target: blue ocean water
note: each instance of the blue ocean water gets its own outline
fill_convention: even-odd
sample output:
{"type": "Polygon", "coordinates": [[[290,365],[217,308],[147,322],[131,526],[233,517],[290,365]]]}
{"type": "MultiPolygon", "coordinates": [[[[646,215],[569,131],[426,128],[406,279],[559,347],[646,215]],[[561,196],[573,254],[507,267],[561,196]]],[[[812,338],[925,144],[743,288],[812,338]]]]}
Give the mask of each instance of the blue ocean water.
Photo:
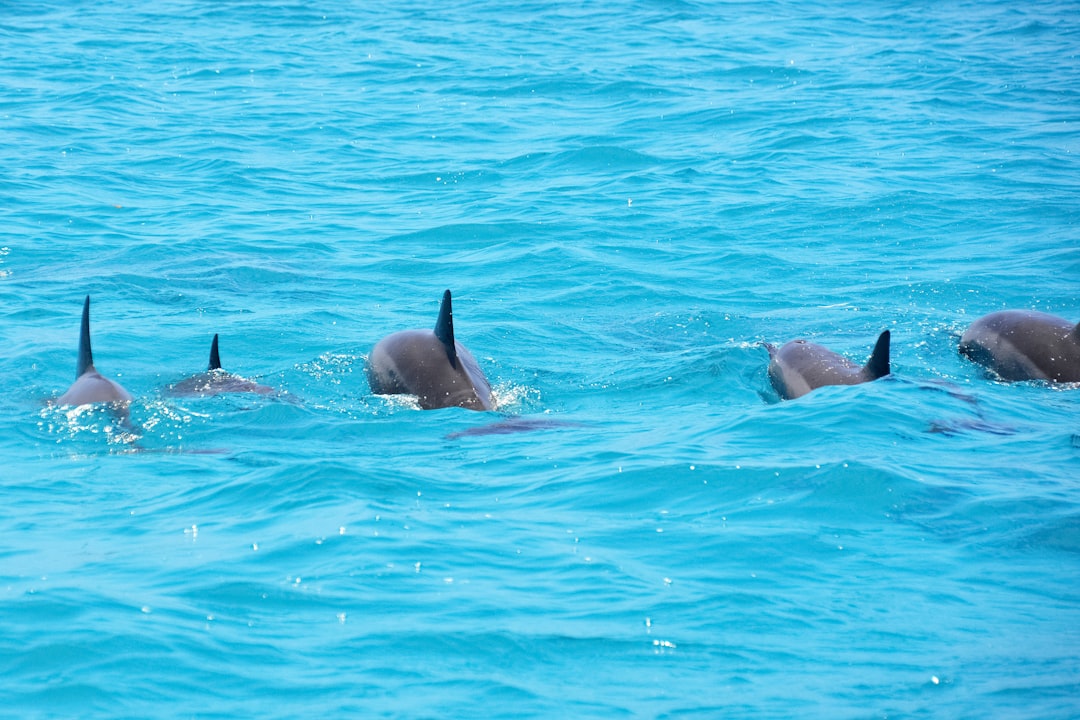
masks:
{"type": "Polygon", "coordinates": [[[117,2],[7,4],[0,13],[0,410],[3,420],[0,520],[0,707],[16,717],[1073,717],[1080,712],[1080,390],[991,381],[955,353],[958,336],[975,317],[1002,308],[1032,308],[1080,320],[1080,9],[1075,2],[809,2],[461,3],[117,2]],[[368,392],[364,357],[383,334],[433,324],[443,289],[454,290],[456,331],[492,380],[501,413],[421,410],[368,392]],[[780,403],[768,385],[764,343],[807,336],[862,363],[884,328],[893,331],[893,377],[780,403]],[[131,428],[104,411],[48,407],[74,380],[79,312],[91,294],[96,366],[134,394],[131,428]],[[161,388],[204,368],[214,332],[227,369],[288,393],[280,397],[163,398],[161,388]],[[506,415],[553,422],[529,432],[473,435],[506,415]]]}

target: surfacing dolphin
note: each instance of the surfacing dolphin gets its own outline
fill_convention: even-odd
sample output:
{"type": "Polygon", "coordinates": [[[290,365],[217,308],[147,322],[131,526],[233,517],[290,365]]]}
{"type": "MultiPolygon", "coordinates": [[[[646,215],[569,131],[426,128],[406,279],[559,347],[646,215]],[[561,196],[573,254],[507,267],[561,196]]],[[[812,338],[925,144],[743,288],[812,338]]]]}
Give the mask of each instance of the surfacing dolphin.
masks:
{"type": "Polygon", "coordinates": [[[91,347],[89,314],[90,300],[89,294],[85,299],[82,317],[77,364],[76,380],[65,393],[55,400],[55,404],[60,405],[78,406],[97,403],[112,403],[124,408],[131,402],[132,396],[117,383],[101,375],[94,367],[91,347]]]}
{"type": "Polygon", "coordinates": [[[367,375],[371,391],[376,394],[408,394],[416,396],[422,409],[435,409],[456,406],[476,410],[491,410],[493,406],[489,383],[471,353],[455,339],[450,290],[446,290],[443,296],[438,319],[433,330],[409,330],[397,332],[380,340],[370,353],[367,368],[367,375]]]}
{"type": "Polygon", "coordinates": [[[1050,314],[1032,311],[1007,310],[992,313],[978,319],[963,333],[958,349],[961,354],[990,370],[1004,381],[1041,380],[1060,383],[1080,382],[1080,325],[1050,314]]]}
{"type": "Polygon", "coordinates": [[[822,346],[801,339],[788,342],[778,349],[766,343],[770,356],[768,374],[772,384],[782,399],[792,399],[800,397],[817,388],[828,385],[853,385],[874,380],[890,374],[890,330],[885,330],[880,335],[869,360],[864,366],[860,366],[822,346]]]}
{"type": "Polygon", "coordinates": [[[272,388],[230,373],[222,369],[220,360],[218,335],[215,334],[212,341],[207,371],[168,386],[164,391],[165,395],[177,397],[210,396],[227,393],[253,393],[263,395],[273,395],[277,392],[272,388]]]}

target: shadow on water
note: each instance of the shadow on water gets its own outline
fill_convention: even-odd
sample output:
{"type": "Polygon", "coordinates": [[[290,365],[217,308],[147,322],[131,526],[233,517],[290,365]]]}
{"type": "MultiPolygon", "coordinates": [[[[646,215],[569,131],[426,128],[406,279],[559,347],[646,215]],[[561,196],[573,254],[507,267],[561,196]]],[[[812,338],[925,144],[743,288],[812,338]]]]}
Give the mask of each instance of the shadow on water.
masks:
{"type": "Polygon", "coordinates": [[[547,418],[529,418],[517,416],[512,416],[496,422],[489,424],[447,434],[445,439],[452,440],[467,437],[474,437],[490,435],[498,435],[548,430],[585,427],[585,423],[558,420],[547,418]]]}

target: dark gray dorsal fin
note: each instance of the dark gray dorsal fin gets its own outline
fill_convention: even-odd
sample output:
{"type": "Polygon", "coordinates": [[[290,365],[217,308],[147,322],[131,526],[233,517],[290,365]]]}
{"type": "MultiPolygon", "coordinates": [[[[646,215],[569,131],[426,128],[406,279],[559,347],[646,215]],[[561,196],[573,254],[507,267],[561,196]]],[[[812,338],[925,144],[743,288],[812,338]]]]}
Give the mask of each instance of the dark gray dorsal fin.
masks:
{"type": "Polygon", "coordinates": [[[1074,327],[1071,334],[1078,341],[1080,341],[1080,323],[1077,323],[1074,327]]]}
{"type": "Polygon", "coordinates": [[[449,361],[452,367],[457,368],[458,364],[452,314],[451,293],[448,288],[444,293],[437,322],[434,329],[434,333],[446,350],[449,361]]]}
{"type": "Polygon", "coordinates": [[[890,374],[890,330],[885,330],[880,334],[871,356],[864,368],[864,370],[869,379],[876,379],[890,374]]]}
{"type": "Polygon", "coordinates": [[[218,334],[215,334],[213,338],[210,353],[208,370],[211,371],[221,369],[221,365],[218,346],[218,334]]]}
{"type": "Polygon", "coordinates": [[[93,367],[93,362],[91,346],[89,313],[90,305],[90,298],[88,294],[85,299],[82,317],[78,355],[76,378],[80,377],[89,369],[93,367]]]}

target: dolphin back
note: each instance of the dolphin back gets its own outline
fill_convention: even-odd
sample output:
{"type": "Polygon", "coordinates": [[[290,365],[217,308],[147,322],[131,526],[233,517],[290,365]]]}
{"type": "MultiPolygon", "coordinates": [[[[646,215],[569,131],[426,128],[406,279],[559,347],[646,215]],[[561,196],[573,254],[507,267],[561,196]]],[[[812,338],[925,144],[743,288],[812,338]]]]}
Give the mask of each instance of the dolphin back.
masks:
{"type": "Polygon", "coordinates": [[[874,380],[890,374],[890,330],[885,330],[880,334],[870,358],[865,366],[860,366],[844,357],[820,345],[804,340],[792,340],[778,349],[769,344],[765,344],[770,356],[768,375],[773,386],[782,399],[794,399],[806,394],[817,388],[832,385],[853,385],[874,380]]]}
{"type": "Polygon", "coordinates": [[[90,321],[89,317],[90,307],[90,297],[88,294],[85,299],[81,323],[80,338],[78,352],[76,378],[80,377],[89,369],[93,368],[93,363],[90,333],[90,321]]]}
{"type": "Polygon", "coordinates": [[[58,405],[78,406],[95,403],[129,403],[132,399],[131,395],[117,383],[100,375],[94,367],[91,348],[89,321],[90,297],[86,296],[84,303],[79,342],[76,380],[68,390],[55,401],[58,405]]]}
{"type": "Polygon", "coordinates": [[[1052,382],[1080,382],[1080,325],[1056,316],[1035,311],[1005,310],[988,314],[974,321],[963,334],[958,347],[960,354],[992,371],[999,379],[1007,381],[1044,380],[1052,382]]]}
{"type": "Polygon", "coordinates": [[[884,330],[879,336],[869,360],[864,367],[863,370],[868,380],[874,380],[890,374],[890,342],[891,334],[889,330],[884,330]]]}
{"type": "Polygon", "coordinates": [[[421,409],[434,409],[454,406],[477,410],[491,410],[492,406],[490,385],[472,354],[456,340],[453,325],[451,293],[447,289],[443,296],[438,319],[433,330],[403,330],[385,337],[376,344],[369,355],[366,368],[369,386],[372,393],[382,395],[407,394],[416,396],[421,409]]]}

